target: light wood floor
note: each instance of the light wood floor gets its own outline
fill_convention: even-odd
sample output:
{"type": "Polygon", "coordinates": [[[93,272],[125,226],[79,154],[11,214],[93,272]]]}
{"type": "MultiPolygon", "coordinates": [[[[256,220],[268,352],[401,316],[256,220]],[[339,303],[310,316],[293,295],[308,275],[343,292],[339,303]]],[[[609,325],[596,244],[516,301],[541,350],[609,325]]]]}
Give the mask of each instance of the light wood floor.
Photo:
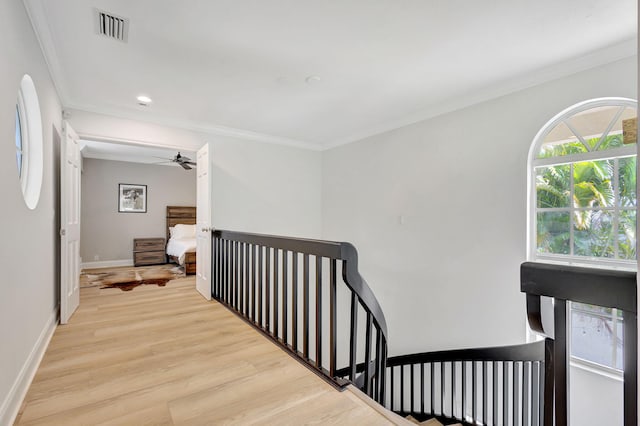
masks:
{"type": "Polygon", "coordinates": [[[194,277],[173,280],[165,287],[141,286],[127,293],[117,289],[81,288],[81,305],[68,325],[58,327],[28,393],[16,423],[20,425],[199,425],[222,424],[379,424],[404,423],[375,409],[351,391],[339,392],[309,371],[218,303],[205,301],[195,290],[194,277]]]}

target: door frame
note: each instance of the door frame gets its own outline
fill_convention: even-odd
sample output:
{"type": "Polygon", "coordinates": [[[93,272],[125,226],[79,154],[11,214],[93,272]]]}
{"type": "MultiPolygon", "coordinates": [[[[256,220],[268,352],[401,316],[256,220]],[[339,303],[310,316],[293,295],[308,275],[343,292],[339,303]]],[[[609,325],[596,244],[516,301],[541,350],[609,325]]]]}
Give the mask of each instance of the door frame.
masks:
{"type": "MultiPolygon", "coordinates": [[[[108,143],[118,145],[128,145],[151,148],[161,148],[179,151],[187,149],[191,152],[194,148],[163,143],[159,143],[137,140],[124,139],[80,132],[75,132],[79,140],[90,140],[98,142],[108,143]]],[[[195,151],[199,150],[203,145],[209,145],[209,155],[211,155],[211,145],[208,141],[204,141],[195,151]]],[[[209,203],[209,210],[207,214],[211,221],[213,220],[211,203],[209,203]]],[[[208,174],[211,175],[213,169],[211,160],[208,161],[208,174]]],[[[62,203],[62,190],[61,188],[59,196],[60,203],[62,203]]],[[[60,284],[60,292],[64,291],[62,281],[60,284]]],[[[80,204],[80,218],[82,215],[82,208],[80,204]]],[[[78,275],[81,270],[81,265],[79,265],[78,275]]],[[[64,158],[60,158],[59,161],[62,162],[64,158]]],[[[80,182],[82,182],[82,172],[81,174],[80,182]]],[[[61,179],[60,186],[64,184],[61,179]]],[[[61,263],[60,267],[65,267],[61,263]]],[[[82,163],[82,154],[81,156],[81,165],[82,163]]],[[[209,190],[211,193],[211,184],[209,190]]],[[[211,201],[213,198],[211,195],[211,201]]]]}

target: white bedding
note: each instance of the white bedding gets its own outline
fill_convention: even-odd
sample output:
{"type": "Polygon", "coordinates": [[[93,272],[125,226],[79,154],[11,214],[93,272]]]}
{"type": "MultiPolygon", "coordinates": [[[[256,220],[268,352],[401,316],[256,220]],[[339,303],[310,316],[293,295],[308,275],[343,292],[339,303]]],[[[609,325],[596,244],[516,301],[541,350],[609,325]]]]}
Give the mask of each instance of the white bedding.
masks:
{"type": "Polygon", "coordinates": [[[185,255],[186,252],[196,250],[196,238],[170,238],[166,250],[167,254],[173,256],[177,258],[180,265],[184,265],[185,255]]]}

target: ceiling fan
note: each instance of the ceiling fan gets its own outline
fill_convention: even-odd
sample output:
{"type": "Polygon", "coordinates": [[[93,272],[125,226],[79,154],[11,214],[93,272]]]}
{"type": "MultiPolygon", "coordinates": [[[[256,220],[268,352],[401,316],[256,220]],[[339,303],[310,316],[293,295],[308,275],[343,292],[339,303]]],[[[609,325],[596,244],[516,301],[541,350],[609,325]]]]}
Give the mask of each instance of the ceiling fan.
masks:
{"type": "MultiPolygon", "coordinates": [[[[191,161],[191,159],[187,157],[184,156],[183,157],[179,151],[176,156],[171,159],[168,160],[163,158],[162,159],[167,161],[165,161],[153,164],[167,164],[176,163],[178,164],[186,170],[190,170],[193,168],[190,166],[195,166],[196,164],[195,162],[191,161]]],[[[160,157],[155,157],[158,158],[162,158],[160,157]]]]}

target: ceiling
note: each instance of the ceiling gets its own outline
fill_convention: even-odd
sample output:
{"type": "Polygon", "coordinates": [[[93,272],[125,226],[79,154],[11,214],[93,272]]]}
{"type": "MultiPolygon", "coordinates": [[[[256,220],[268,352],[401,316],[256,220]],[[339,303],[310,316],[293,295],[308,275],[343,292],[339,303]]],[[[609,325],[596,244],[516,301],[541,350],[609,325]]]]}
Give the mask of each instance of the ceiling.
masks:
{"type": "Polygon", "coordinates": [[[65,107],[259,140],[323,148],[358,139],[593,66],[633,55],[636,51],[637,11],[636,0],[547,0],[529,1],[497,0],[322,0],[183,0],[24,0],[41,42],[58,91],[65,107]],[[117,41],[97,34],[95,8],[129,19],[128,42],[117,41]],[[148,107],[137,105],[136,95],[149,95],[153,101],[148,107]]]}

